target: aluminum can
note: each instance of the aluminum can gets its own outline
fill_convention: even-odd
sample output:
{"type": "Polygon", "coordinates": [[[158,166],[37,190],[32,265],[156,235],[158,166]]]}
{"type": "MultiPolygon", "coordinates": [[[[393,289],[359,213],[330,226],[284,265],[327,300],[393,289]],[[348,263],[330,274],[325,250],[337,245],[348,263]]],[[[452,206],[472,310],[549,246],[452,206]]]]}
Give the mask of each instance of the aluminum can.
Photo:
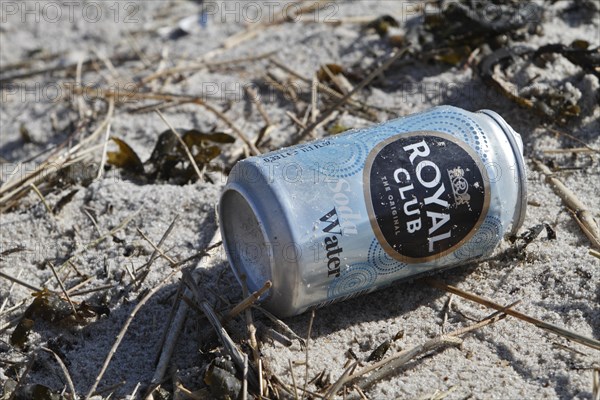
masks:
{"type": "Polygon", "coordinates": [[[381,288],[397,280],[411,278],[488,256],[507,233],[516,233],[524,219],[526,204],[526,180],[521,137],[498,114],[489,110],[470,112],[452,106],[440,106],[427,111],[246,159],[237,163],[231,171],[219,203],[220,227],[227,256],[238,280],[246,282],[250,291],[258,290],[269,279],[273,285],[262,298],[263,306],[280,317],[291,316],[381,288]]]}

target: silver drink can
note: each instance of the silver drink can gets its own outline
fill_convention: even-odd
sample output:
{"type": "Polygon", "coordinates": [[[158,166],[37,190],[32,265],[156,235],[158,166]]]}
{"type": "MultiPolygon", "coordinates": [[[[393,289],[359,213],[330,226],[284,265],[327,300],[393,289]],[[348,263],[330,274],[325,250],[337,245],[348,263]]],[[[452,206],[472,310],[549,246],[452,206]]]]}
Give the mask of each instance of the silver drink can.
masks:
{"type": "Polygon", "coordinates": [[[262,305],[281,318],[373,291],[396,281],[479,259],[491,253],[506,233],[516,233],[524,219],[526,203],[526,180],[521,137],[497,114],[486,109],[473,113],[452,106],[440,106],[424,112],[243,160],[234,166],[220,199],[219,218],[225,249],[237,280],[245,279],[250,291],[258,290],[269,279],[273,285],[264,297],[262,305]]]}

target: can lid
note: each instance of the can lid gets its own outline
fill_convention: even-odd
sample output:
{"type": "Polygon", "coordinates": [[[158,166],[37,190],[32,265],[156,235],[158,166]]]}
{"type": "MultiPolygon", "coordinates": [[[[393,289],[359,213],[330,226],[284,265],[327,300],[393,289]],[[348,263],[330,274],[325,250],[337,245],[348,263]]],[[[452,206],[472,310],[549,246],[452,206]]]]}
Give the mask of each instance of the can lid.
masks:
{"type": "Polygon", "coordinates": [[[476,112],[487,115],[495,121],[502,129],[509,142],[515,158],[519,184],[518,189],[518,201],[512,221],[513,223],[510,234],[515,236],[523,223],[526,215],[527,199],[527,188],[526,184],[527,180],[523,155],[523,144],[521,136],[511,128],[505,120],[498,114],[492,110],[484,109],[476,112]]]}
{"type": "Polygon", "coordinates": [[[245,192],[242,188],[235,186],[224,190],[219,207],[220,221],[224,246],[236,277],[241,285],[245,282],[252,293],[257,290],[268,280],[272,280],[271,257],[270,249],[268,245],[267,234],[257,211],[248,200],[245,192]]]}

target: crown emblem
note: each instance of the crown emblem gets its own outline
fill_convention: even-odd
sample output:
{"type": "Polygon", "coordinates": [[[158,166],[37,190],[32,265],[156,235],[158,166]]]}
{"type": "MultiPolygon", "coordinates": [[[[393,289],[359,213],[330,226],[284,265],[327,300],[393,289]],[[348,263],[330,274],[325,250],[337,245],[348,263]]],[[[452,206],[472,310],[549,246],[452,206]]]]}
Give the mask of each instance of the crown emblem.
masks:
{"type": "Polygon", "coordinates": [[[460,167],[456,167],[456,168],[448,170],[447,171],[450,178],[453,193],[456,205],[460,205],[469,204],[470,199],[470,195],[468,194],[469,184],[464,177],[464,170],[460,167]]]}

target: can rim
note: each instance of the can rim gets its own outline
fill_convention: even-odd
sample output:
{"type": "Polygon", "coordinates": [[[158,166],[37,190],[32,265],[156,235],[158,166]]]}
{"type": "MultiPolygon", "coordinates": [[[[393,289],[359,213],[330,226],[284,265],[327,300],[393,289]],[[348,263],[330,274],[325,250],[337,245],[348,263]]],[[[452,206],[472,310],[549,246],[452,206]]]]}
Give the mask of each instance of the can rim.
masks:
{"type": "Polygon", "coordinates": [[[513,216],[513,220],[512,229],[509,235],[516,235],[523,223],[526,215],[527,201],[527,192],[525,164],[524,158],[522,152],[523,150],[517,141],[517,134],[520,138],[520,135],[511,128],[508,124],[500,115],[493,111],[488,109],[484,109],[476,112],[486,115],[494,120],[502,129],[505,135],[508,140],[516,160],[518,177],[519,178],[518,197],[520,200],[513,216]]]}

